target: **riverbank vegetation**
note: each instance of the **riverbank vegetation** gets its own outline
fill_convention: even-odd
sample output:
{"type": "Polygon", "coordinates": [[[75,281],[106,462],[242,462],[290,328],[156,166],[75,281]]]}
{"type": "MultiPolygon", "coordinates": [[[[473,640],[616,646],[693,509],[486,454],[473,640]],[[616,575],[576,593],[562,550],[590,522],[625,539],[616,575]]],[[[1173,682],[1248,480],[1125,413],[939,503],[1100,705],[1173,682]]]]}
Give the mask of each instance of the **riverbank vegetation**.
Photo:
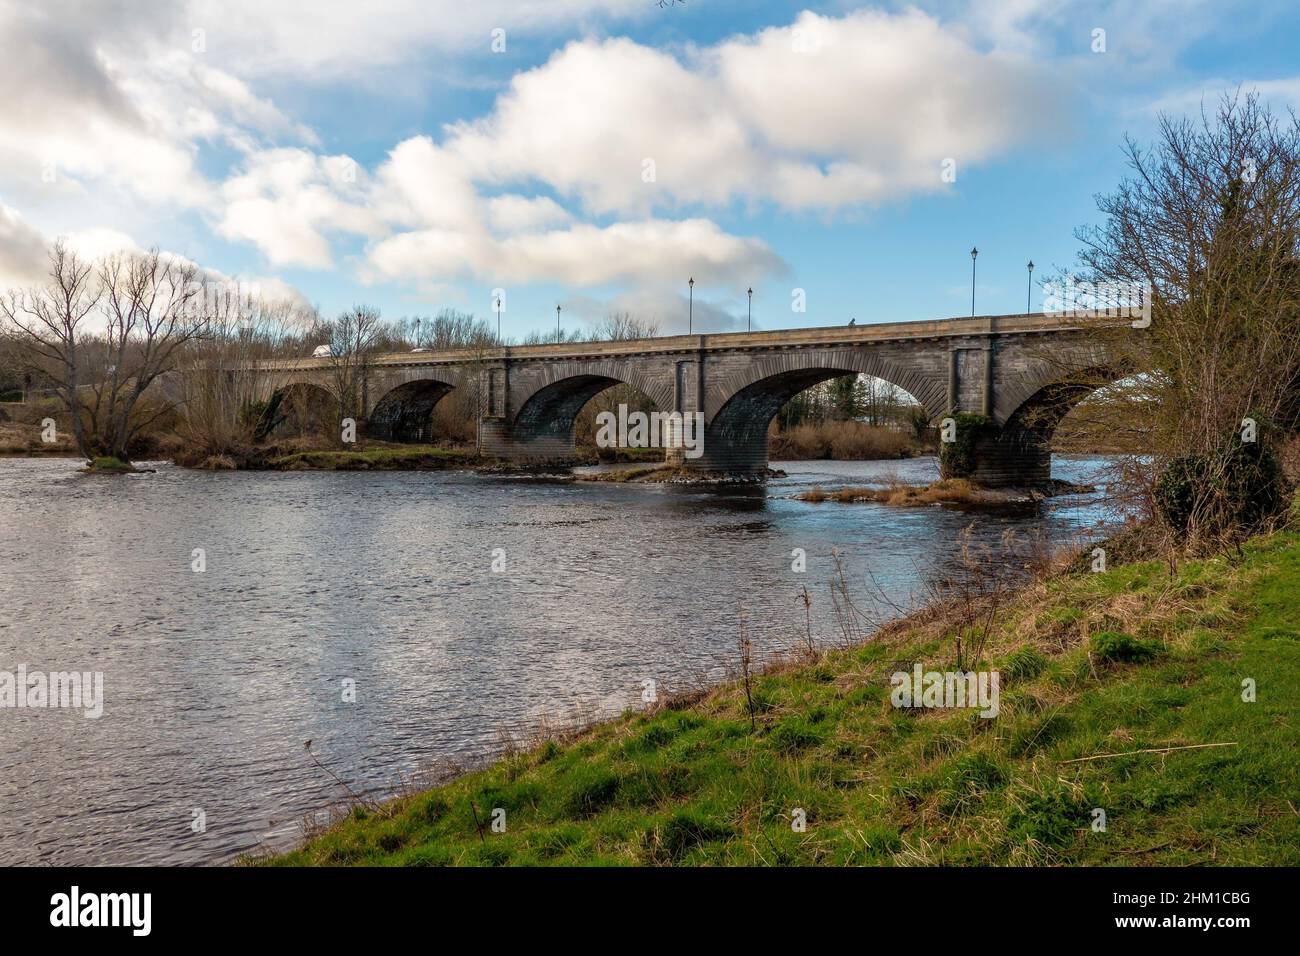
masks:
{"type": "Polygon", "coordinates": [[[953,505],[985,508],[1012,507],[1035,504],[1050,496],[1092,493],[1096,488],[1055,479],[1040,488],[983,488],[966,478],[942,479],[924,486],[908,485],[897,480],[889,481],[880,486],[845,486],[828,489],[818,486],[795,495],[796,499],[813,503],[832,502],[843,504],[874,503],[902,507],[918,507],[932,505],[953,505]]]}
{"type": "Polygon", "coordinates": [[[1300,534],[1285,530],[1256,536],[1234,552],[1171,565],[1164,560],[1047,574],[1016,593],[958,588],[918,613],[885,627],[860,646],[824,648],[812,638],[769,666],[712,689],[689,690],[607,723],[529,743],[512,741],[493,765],[388,803],[354,802],[331,828],[313,831],[301,849],[265,860],[275,865],[705,865],[710,864],[883,865],[1295,865],[1300,862],[1300,808],[1294,805],[1300,756],[1290,720],[1300,706],[1300,534]],[[892,706],[891,676],[920,664],[925,671],[991,666],[1002,674],[999,713],[988,719],[971,710],[892,706]]]}
{"type": "Polygon", "coordinates": [[[1156,142],[1148,148],[1125,144],[1131,173],[1112,194],[1099,197],[1100,223],[1079,231],[1081,268],[1076,276],[1061,276],[1048,291],[1066,308],[1081,306],[1070,298],[1085,289],[1085,322],[1094,326],[1095,353],[1073,367],[1059,366],[1062,383],[1027,426],[1052,429],[1064,411],[1074,405],[1074,436],[1141,449],[1120,458],[1107,482],[1111,492],[1170,531],[1170,540],[1212,546],[1232,541],[1262,512],[1275,513],[1286,499],[1282,462],[1300,429],[1300,119],[1272,115],[1252,93],[1224,98],[1217,111],[1192,119],[1161,116],[1156,142]],[[1118,304],[1137,290],[1145,306],[1133,322],[1114,320],[1118,304]]]}
{"type": "Polygon", "coordinates": [[[269,470],[438,470],[480,464],[481,460],[474,448],[461,449],[414,445],[376,447],[353,451],[323,450],[295,452],[268,458],[263,467],[269,470]]]}

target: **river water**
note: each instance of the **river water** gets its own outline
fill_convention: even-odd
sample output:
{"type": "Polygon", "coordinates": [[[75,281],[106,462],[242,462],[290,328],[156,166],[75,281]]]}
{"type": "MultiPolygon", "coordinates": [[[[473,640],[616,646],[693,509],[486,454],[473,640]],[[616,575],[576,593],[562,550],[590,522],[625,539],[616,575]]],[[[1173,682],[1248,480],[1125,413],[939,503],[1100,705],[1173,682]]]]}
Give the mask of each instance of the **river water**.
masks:
{"type": "MultiPolygon", "coordinates": [[[[356,793],[382,795],[445,762],[473,763],[499,747],[503,729],[520,736],[540,722],[611,714],[639,704],[648,679],[660,694],[734,672],[741,615],[759,657],[795,645],[805,632],[801,587],[811,594],[814,638],[823,645],[839,641],[828,588],[837,548],[856,602],[883,615],[920,599],[927,577],[943,571],[972,520],[975,539],[994,542],[1009,528],[1061,542],[1103,534],[1101,493],[1055,498],[1037,514],[978,518],[953,509],[805,503],[790,497],[802,489],[898,479],[920,484],[938,477],[933,457],[906,462],[777,462],[789,475],[762,488],[709,492],[697,488],[506,479],[469,473],[204,473],[158,464],[154,474],[115,478],[84,476],[69,459],[0,459],[0,672],[101,671],[104,710],[97,720],[71,709],[0,709],[0,858],[9,864],[215,863],[259,848],[291,846],[305,816],[345,796],[333,772],[356,793]],[[795,548],[807,553],[805,573],[792,571],[795,548]],[[195,572],[195,548],[203,550],[204,570],[195,572]]],[[[1094,482],[1101,459],[1056,460],[1056,477],[1094,482]]]]}

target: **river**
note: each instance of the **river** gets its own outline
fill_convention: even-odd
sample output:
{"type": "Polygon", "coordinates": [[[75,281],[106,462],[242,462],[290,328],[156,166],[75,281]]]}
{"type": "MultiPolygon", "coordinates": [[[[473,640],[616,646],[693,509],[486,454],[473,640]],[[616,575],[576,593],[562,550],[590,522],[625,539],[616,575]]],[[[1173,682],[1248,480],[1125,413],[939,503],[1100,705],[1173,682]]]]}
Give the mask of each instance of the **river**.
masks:
{"type": "MultiPolygon", "coordinates": [[[[1008,528],[1058,541],[1100,535],[1109,516],[1098,493],[1054,498],[1038,515],[979,517],[951,509],[805,503],[790,497],[802,489],[898,479],[922,484],[938,476],[933,457],[903,462],[777,462],[789,475],[762,488],[709,492],[698,488],[506,479],[465,472],[205,473],[157,463],[157,473],[117,478],[82,476],[79,460],[0,458],[0,670],[103,672],[103,713],[97,720],[71,709],[0,709],[0,853],[7,864],[187,864],[224,862],[258,848],[291,846],[305,817],[345,795],[332,772],[358,793],[380,796],[446,762],[473,763],[498,748],[502,729],[519,735],[548,720],[612,714],[639,703],[649,680],[659,693],[725,677],[735,667],[741,615],[759,657],[793,646],[805,632],[801,587],[810,591],[815,640],[826,646],[839,640],[827,588],[838,549],[856,601],[882,614],[920,599],[926,578],[951,560],[962,529],[976,520],[975,539],[993,542],[1008,528]],[[794,549],[807,552],[807,572],[792,571],[794,549]],[[203,550],[204,571],[194,571],[195,548],[203,550]]],[[[1094,480],[1101,459],[1057,459],[1054,475],[1076,481],[1094,480]]]]}

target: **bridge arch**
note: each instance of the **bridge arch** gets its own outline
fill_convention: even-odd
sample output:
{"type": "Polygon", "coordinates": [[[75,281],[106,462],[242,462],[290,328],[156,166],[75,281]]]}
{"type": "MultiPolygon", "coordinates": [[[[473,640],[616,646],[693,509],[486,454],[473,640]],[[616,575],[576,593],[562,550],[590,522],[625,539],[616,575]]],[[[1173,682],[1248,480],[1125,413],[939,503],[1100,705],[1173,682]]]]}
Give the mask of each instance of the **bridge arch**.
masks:
{"type": "Polygon", "coordinates": [[[576,418],[583,407],[600,392],[619,384],[629,385],[641,392],[659,409],[670,409],[672,405],[671,385],[643,373],[629,363],[614,361],[601,362],[564,362],[547,366],[542,375],[530,382],[531,389],[524,395],[513,418],[511,433],[514,441],[537,445],[539,454],[544,450],[540,446],[555,446],[568,455],[573,453],[576,418]]]}
{"type": "Polygon", "coordinates": [[[1065,416],[1082,402],[1101,389],[1126,377],[1121,371],[1107,368],[1094,368],[1071,377],[1045,383],[1021,399],[1008,415],[1003,427],[1007,429],[1033,431],[1041,434],[1049,440],[1056,427],[1065,416]]]}
{"type": "Polygon", "coordinates": [[[340,406],[336,396],[328,389],[318,383],[302,380],[290,382],[275,391],[281,396],[276,411],[277,422],[271,434],[286,436],[319,435],[337,426],[340,406]]]}
{"type": "Polygon", "coordinates": [[[432,413],[436,405],[454,389],[454,384],[440,379],[425,378],[408,381],[391,388],[375,404],[367,420],[367,434],[372,438],[395,442],[427,442],[433,439],[432,413]]]}
{"type": "Polygon", "coordinates": [[[979,439],[975,448],[975,471],[970,477],[985,485],[1041,485],[1050,481],[1052,444],[1057,427],[1069,412],[1098,391],[1129,376],[1122,369],[1100,365],[1075,370],[1051,380],[1042,381],[1036,386],[1022,384],[1019,392],[1009,391],[1006,416],[997,430],[979,439]]]}
{"type": "Polygon", "coordinates": [[[862,349],[841,349],[808,355],[796,353],[780,354],[764,358],[728,376],[706,394],[706,432],[701,466],[713,470],[738,471],[761,471],[768,466],[768,427],[782,407],[799,393],[822,382],[847,375],[868,374],[905,391],[918,401],[931,419],[945,411],[947,401],[945,381],[862,349]]]}

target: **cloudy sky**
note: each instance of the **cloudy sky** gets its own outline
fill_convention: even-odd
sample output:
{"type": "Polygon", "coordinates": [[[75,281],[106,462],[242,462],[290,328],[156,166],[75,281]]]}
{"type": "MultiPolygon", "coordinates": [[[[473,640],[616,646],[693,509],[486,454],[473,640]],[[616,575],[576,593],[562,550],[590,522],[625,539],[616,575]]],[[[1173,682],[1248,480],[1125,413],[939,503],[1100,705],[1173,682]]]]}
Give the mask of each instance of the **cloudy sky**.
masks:
{"type": "Polygon", "coordinates": [[[496,288],[505,290],[504,333],[516,337],[554,324],[557,302],[567,327],[623,310],[684,330],[688,277],[694,276],[696,328],[743,329],[750,286],[756,328],[941,318],[970,312],[970,246],[979,246],[977,311],[1023,311],[1028,258],[1044,273],[1075,262],[1074,227],[1095,220],[1093,196],[1119,181],[1123,134],[1148,139],[1158,111],[1193,112],[1239,84],[1257,88],[1279,109],[1300,103],[1300,6],[1280,2],[1076,3],[1053,0],[880,4],[695,0],[664,6],[652,0],[189,0],[0,0],[0,286],[32,281],[42,272],[45,244],[60,235],[86,253],[153,245],[278,293],[299,295],[329,312],[365,301],[392,318],[454,307],[488,317],[496,288]]]}

